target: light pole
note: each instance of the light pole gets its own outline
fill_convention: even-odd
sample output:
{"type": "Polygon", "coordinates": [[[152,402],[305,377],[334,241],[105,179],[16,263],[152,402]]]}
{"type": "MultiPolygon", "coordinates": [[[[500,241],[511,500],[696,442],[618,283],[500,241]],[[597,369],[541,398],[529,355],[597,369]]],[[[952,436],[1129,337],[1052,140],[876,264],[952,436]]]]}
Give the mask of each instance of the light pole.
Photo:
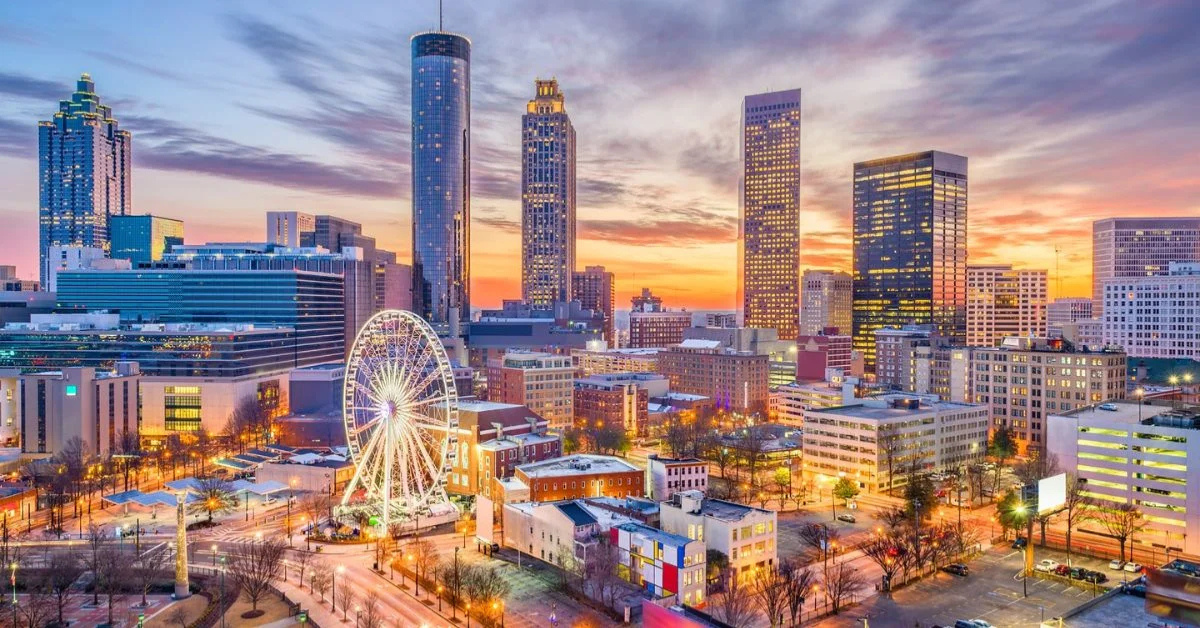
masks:
{"type": "Polygon", "coordinates": [[[468,601],[465,605],[466,623],[466,627],[469,628],[470,624],[470,617],[471,603],[468,601]]]}
{"type": "MultiPolygon", "coordinates": [[[[221,575],[221,603],[223,609],[224,607],[225,584],[226,564],[226,560],[223,555],[220,559],[221,565],[220,569],[221,575]]],[[[225,613],[223,610],[221,618],[221,624],[222,628],[225,628],[225,613]]]]}
{"type": "Polygon", "coordinates": [[[344,565],[338,565],[331,578],[331,611],[336,612],[336,574],[344,573],[344,565]]]}
{"type": "Polygon", "coordinates": [[[11,601],[13,608],[13,626],[18,626],[17,605],[16,582],[16,574],[18,566],[17,562],[13,561],[11,564],[11,579],[10,581],[12,593],[12,597],[11,601]]]}
{"type": "Polygon", "coordinates": [[[442,596],[443,586],[439,584],[437,587],[438,604],[439,608],[439,614],[442,610],[442,596]]]}
{"type": "Polygon", "coordinates": [[[456,618],[457,594],[459,590],[459,560],[458,555],[460,548],[458,547],[454,547],[454,586],[453,591],[456,599],[452,601],[452,619],[456,618]]]}
{"type": "Polygon", "coordinates": [[[292,478],[287,503],[287,517],[286,521],[287,533],[289,544],[289,548],[293,546],[292,536],[291,517],[292,502],[296,480],[292,478]]]}
{"type": "Polygon", "coordinates": [[[217,557],[218,547],[215,543],[211,546],[212,556],[212,563],[214,567],[216,567],[217,561],[217,557]]]}
{"type": "Polygon", "coordinates": [[[1145,388],[1139,387],[1133,391],[1138,400],[1138,404],[1139,414],[1138,412],[1139,424],[1142,419],[1142,407],[1145,394],[1145,388]]]}

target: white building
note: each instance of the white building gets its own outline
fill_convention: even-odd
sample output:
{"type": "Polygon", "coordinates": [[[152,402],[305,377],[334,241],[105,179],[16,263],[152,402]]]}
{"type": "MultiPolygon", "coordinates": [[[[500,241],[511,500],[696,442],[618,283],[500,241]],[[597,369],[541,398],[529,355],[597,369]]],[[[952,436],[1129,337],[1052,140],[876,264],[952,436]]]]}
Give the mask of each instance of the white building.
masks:
{"type": "Polygon", "coordinates": [[[1179,263],[1171,262],[1168,276],[1126,277],[1104,282],[1102,339],[1105,344],[1122,347],[1130,357],[1179,359],[1183,358],[1200,359],[1200,263],[1179,263]]]}
{"type": "Polygon", "coordinates": [[[1068,297],[1055,299],[1047,305],[1047,337],[1052,338],[1062,337],[1064,324],[1093,318],[1092,299],[1084,297],[1068,297]]]}
{"type": "Polygon", "coordinates": [[[805,479],[815,481],[819,489],[829,490],[838,478],[846,477],[856,481],[867,493],[878,493],[907,485],[908,471],[914,464],[918,470],[948,469],[984,456],[987,443],[989,419],[987,406],[939,401],[935,395],[921,396],[898,394],[889,394],[858,401],[850,405],[806,411],[803,444],[805,479]]]}
{"type": "MultiPolygon", "coordinates": [[[[1133,503],[1144,513],[1148,528],[1134,536],[1137,543],[1165,547],[1195,555],[1200,552],[1200,491],[1186,488],[1200,466],[1200,415],[1195,407],[1184,410],[1174,410],[1168,405],[1153,405],[1116,401],[1105,405],[1106,409],[1093,405],[1048,417],[1048,452],[1058,458],[1060,468],[1072,470],[1086,481],[1086,494],[1102,503],[1133,503]]],[[[1083,524],[1082,529],[1104,534],[1102,527],[1095,522],[1083,524]]]]}
{"type": "Polygon", "coordinates": [[[1043,269],[1015,269],[1010,265],[967,265],[967,345],[972,346],[995,346],[1008,336],[1046,337],[1047,271],[1043,269]]]}
{"type": "Polygon", "coordinates": [[[670,533],[705,542],[708,548],[717,550],[726,555],[739,577],[751,577],[754,568],[766,568],[775,564],[777,556],[776,529],[776,512],[721,500],[705,498],[702,492],[693,490],[676,493],[671,501],[660,504],[660,523],[663,530],[670,533]]]}
{"type": "Polygon", "coordinates": [[[849,273],[825,270],[804,270],[801,280],[801,302],[799,336],[814,336],[819,334],[825,329],[831,327],[837,328],[840,335],[848,335],[852,333],[852,308],[853,286],[852,278],[849,273]]]}
{"type": "Polygon", "coordinates": [[[655,500],[662,501],[669,500],[675,493],[688,490],[707,491],[708,463],[695,458],[674,459],[651,454],[647,460],[646,486],[647,496],[655,500]]]}
{"type": "Polygon", "coordinates": [[[583,563],[589,550],[597,545],[602,529],[598,519],[577,501],[560,501],[547,503],[530,502],[505,504],[503,508],[503,537],[505,546],[514,548],[541,560],[565,568],[572,568],[583,563]]]}
{"type": "Polygon", "coordinates": [[[803,425],[805,410],[833,407],[852,403],[856,396],[856,391],[859,381],[857,377],[843,377],[840,373],[830,381],[789,384],[777,387],[771,394],[776,403],[774,407],[777,413],[776,417],[779,422],[788,425],[799,427],[803,425]]]}
{"type": "Polygon", "coordinates": [[[22,402],[22,454],[56,454],[74,437],[83,441],[85,452],[105,457],[120,451],[122,436],[127,433],[137,436],[139,411],[139,383],[142,377],[136,362],[118,362],[114,371],[106,372],[87,367],[78,367],[21,376],[22,402]]]}
{"type": "Polygon", "coordinates": [[[20,436],[21,397],[20,392],[20,374],[18,369],[0,369],[0,444],[6,447],[17,446],[20,436]]]}

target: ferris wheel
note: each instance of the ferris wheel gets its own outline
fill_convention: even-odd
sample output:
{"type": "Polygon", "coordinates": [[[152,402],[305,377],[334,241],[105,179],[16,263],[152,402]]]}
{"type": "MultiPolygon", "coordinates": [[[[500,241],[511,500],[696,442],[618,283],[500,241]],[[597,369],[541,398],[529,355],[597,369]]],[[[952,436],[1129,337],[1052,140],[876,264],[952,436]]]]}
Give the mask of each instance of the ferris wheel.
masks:
{"type": "Polygon", "coordinates": [[[436,504],[447,502],[445,486],[457,450],[458,402],[451,366],[444,347],[429,324],[410,311],[390,310],[375,314],[358,333],[348,358],[343,391],[343,412],[348,449],[357,469],[342,499],[342,507],[362,507],[381,518],[385,530],[391,522],[409,520],[436,504]]]}

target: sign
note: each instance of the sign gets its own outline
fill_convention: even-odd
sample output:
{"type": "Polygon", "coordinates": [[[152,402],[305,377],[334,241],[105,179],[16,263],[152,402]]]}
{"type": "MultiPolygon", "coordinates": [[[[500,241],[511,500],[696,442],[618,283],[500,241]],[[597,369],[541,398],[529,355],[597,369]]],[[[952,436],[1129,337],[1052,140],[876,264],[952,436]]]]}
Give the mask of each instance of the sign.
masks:
{"type": "Polygon", "coordinates": [[[1037,488],[1038,514],[1040,515],[1062,509],[1065,505],[1066,499],[1066,474],[1062,473],[1057,475],[1039,480],[1037,488]]]}
{"type": "Polygon", "coordinates": [[[299,623],[306,623],[308,619],[307,610],[301,610],[298,615],[298,619],[299,623]]]}
{"type": "Polygon", "coordinates": [[[77,386],[69,384],[65,386],[65,392],[66,396],[76,396],[78,391],[77,386]]]}

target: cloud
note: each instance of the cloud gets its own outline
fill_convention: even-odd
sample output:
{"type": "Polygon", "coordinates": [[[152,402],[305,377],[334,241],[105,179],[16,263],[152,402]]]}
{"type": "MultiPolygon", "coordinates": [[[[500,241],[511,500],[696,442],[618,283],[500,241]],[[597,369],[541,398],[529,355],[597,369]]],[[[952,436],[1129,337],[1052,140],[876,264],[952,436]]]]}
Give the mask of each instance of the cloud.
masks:
{"type": "Polygon", "coordinates": [[[736,238],[736,230],[726,226],[706,224],[682,220],[658,219],[643,219],[641,220],[582,220],[578,222],[577,237],[581,239],[602,241],[610,243],[643,246],[689,247],[704,244],[733,242],[736,238]]]}
{"type": "Polygon", "coordinates": [[[174,81],[194,80],[194,77],[188,77],[182,74],[166,70],[161,67],[144,63],[106,50],[89,50],[88,55],[112,65],[130,69],[148,75],[163,79],[174,81]]]}
{"type": "Polygon", "coordinates": [[[0,154],[18,158],[27,158],[32,154],[36,154],[37,136],[37,128],[31,124],[0,118],[0,154]]]}
{"type": "Polygon", "coordinates": [[[68,84],[36,78],[24,75],[0,71],[0,94],[8,96],[56,103],[57,101],[69,96],[73,88],[68,84]]]}

